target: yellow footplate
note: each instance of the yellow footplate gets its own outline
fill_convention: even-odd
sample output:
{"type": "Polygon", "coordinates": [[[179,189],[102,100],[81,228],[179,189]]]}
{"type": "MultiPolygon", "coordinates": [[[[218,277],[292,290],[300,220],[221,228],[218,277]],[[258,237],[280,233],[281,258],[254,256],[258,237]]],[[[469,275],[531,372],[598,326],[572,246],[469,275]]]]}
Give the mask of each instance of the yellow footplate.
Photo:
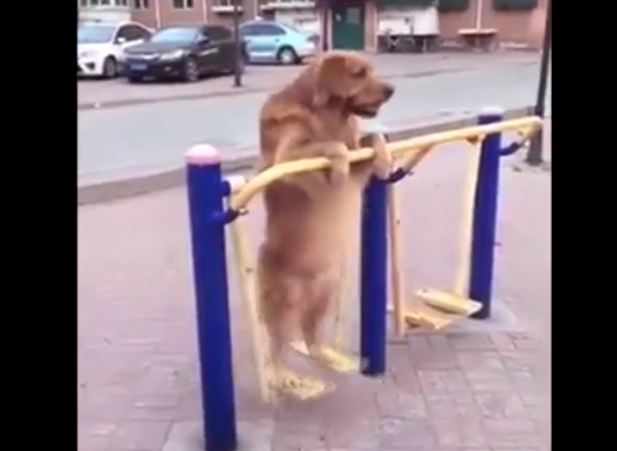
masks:
{"type": "Polygon", "coordinates": [[[428,305],[444,312],[458,315],[469,316],[480,310],[482,304],[473,300],[458,296],[453,293],[427,288],[422,288],[415,293],[415,296],[419,298],[428,305]]]}
{"type": "Polygon", "coordinates": [[[453,321],[453,318],[436,310],[433,310],[426,306],[422,305],[406,307],[403,314],[406,325],[411,328],[418,327],[429,327],[435,330],[439,330],[448,325],[453,321]]]}
{"type": "Polygon", "coordinates": [[[306,376],[301,376],[286,368],[282,368],[278,371],[272,371],[270,381],[270,387],[278,396],[289,397],[293,397],[302,401],[319,397],[323,395],[332,389],[324,381],[314,378],[306,376]]]}
{"type": "Polygon", "coordinates": [[[360,360],[355,356],[342,352],[331,347],[322,347],[318,353],[311,354],[303,341],[294,341],[291,345],[295,351],[306,356],[314,358],[337,372],[344,373],[358,372],[360,368],[360,360]]]}

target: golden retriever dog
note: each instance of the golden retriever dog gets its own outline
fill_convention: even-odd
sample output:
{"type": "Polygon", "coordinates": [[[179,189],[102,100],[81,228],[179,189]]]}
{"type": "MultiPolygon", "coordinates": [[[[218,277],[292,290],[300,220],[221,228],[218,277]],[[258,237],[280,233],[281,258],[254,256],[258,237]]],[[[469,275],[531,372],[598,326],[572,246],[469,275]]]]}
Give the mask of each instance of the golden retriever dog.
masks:
{"type": "Polygon", "coordinates": [[[258,277],[262,312],[271,340],[273,365],[278,374],[293,374],[283,366],[284,352],[296,333],[300,331],[312,358],[337,369],[336,362],[323,341],[323,323],[330,306],[336,303],[346,276],[345,261],[351,245],[348,232],[353,223],[359,221],[363,189],[373,174],[382,179],[389,175],[391,162],[383,137],[374,134],[362,143],[376,150],[375,159],[350,166],[348,159],[351,152],[362,147],[359,125],[359,117],[375,117],[382,105],[393,95],[394,87],[377,78],[370,62],[359,54],[348,52],[329,52],[305,68],[291,84],[270,96],[262,108],[260,116],[260,143],[263,169],[279,163],[314,157],[327,157],[332,163],[331,169],[290,176],[271,185],[263,192],[267,216],[265,240],[258,252],[258,277]]]}

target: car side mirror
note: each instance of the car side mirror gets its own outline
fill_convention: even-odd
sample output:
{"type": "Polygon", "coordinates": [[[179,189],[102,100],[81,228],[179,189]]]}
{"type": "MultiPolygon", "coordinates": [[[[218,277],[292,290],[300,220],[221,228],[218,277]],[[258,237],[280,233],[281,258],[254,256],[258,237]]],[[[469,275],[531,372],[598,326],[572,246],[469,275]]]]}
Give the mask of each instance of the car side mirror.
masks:
{"type": "Polygon", "coordinates": [[[210,38],[206,36],[200,36],[198,39],[197,43],[200,45],[206,45],[210,43],[210,38]]]}
{"type": "Polygon", "coordinates": [[[124,37],[118,37],[116,40],[117,44],[123,44],[127,42],[126,38],[124,37]]]}

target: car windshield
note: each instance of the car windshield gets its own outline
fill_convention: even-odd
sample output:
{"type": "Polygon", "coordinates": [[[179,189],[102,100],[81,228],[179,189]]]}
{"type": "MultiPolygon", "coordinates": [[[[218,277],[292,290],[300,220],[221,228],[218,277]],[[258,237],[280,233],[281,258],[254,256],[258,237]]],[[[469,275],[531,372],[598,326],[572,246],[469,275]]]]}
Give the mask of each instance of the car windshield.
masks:
{"type": "Polygon", "coordinates": [[[181,27],[176,28],[171,28],[163,29],[154,34],[151,38],[151,42],[157,42],[161,43],[166,42],[191,42],[195,39],[197,32],[196,28],[181,27]]]}
{"type": "Polygon", "coordinates": [[[306,32],[302,30],[295,25],[287,23],[284,23],[283,26],[288,29],[294,32],[301,34],[306,34],[306,32]]]}
{"type": "Polygon", "coordinates": [[[111,41],[115,28],[116,27],[110,26],[105,26],[97,25],[95,26],[82,26],[78,27],[77,38],[79,43],[103,43],[111,41]]]}

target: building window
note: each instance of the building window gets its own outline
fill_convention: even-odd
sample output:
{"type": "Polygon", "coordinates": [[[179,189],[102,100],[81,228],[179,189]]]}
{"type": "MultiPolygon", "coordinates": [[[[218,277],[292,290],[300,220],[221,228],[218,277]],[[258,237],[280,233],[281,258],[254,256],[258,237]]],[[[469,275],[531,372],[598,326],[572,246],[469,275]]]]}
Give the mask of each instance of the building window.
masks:
{"type": "Polygon", "coordinates": [[[469,8],[470,4],[470,0],[439,0],[438,5],[438,10],[443,13],[465,11],[469,8]]]}
{"type": "Polygon", "coordinates": [[[194,5],[194,0],[173,0],[173,7],[176,9],[192,9],[194,5]]]}
{"type": "Polygon", "coordinates": [[[392,6],[401,6],[423,8],[428,8],[434,6],[436,6],[437,2],[436,0],[384,0],[380,2],[381,5],[392,6]]]}
{"type": "Polygon", "coordinates": [[[237,0],[234,2],[234,0],[218,0],[218,5],[221,6],[228,6],[230,7],[234,5],[234,3],[236,3],[240,6],[242,5],[242,0],[237,0]]]}
{"type": "Polygon", "coordinates": [[[108,6],[112,5],[121,6],[128,6],[128,0],[81,0],[80,2],[81,6],[87,7],[90,6],[108,6]]]}
{"type": "Polygon", "coordinates": [[[118,6],[124,6],[124,7],[128,6],[128,0],[80,0],[81,6],[86,7],[109,6],[113,5],[118,6]]]}
{"type": "Polygon", "coordinates": [[[494,9],[498,11],[526,11],[535,9],[538,5],[538,0],[493,0],[494,9]]]}
{"type": "Polygon", "coordinates": [[[134,2],[134,8],[137,9],[149,9],[149,0],[133,0],[134,2]]]}

